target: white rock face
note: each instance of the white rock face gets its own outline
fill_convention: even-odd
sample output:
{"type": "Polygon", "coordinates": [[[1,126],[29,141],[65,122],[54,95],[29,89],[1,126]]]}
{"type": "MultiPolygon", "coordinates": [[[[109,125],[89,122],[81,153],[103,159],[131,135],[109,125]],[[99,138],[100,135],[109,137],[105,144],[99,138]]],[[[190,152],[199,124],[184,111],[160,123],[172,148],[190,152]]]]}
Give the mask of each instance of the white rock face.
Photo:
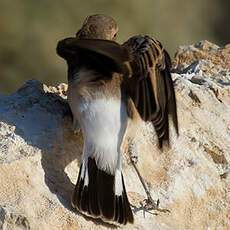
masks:
{"type": "MultiPolygon", "coordinates": [[[[125,154],[123,166],[125,181],[130,201],[133,207],[135,221],[134,225],[128,225],[120,228],[125,229],[230,229],[230,83],[230,46],[221,48],[204,40],[192,46],[182,47],[178,50],[174,62],[175,70],[173,76],[176,90],[180,135],[176,137],[173,129],[171,133],[172,139],[170,149],[158,150],[155,133],[150,124],[142,124],[141,131],[136,139],[139,156],[138,166],[151,191],[153,198],[160,199],[161,212],[154,211],[143,213],[140,203],[146,196],[133,167],[125,154]],[[166,208],[170,212],[162,212],[166,208]]],[[[32,80],[27,82],[15,93],[9,96],[1,95],[0,102],[0,229],[90,229],[111,229],[115,227],[96,220],[87,218],[72,209],[70,205],[70,198],[76,182],[79,169],[83,141],[81,134],[74,134],[71,128],[71,118],[65,98],[65,85],[61,84],[58,88],[45,86],[37,81],[32,80]]]]}

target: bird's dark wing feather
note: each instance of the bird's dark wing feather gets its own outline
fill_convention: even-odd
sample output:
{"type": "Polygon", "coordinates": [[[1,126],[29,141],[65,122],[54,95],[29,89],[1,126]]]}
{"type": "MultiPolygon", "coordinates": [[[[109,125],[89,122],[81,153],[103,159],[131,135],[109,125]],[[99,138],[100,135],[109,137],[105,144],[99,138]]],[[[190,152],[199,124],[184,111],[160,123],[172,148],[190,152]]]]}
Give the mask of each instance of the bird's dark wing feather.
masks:
{"type": "Polygon", "coordinates": [[[124,72],[126,67],[127,66],[123,64],[129,60],[129,54],[126,48],[113,41],[108,40],[96,39],[79,39],[75,37],[70,37],[72,38],[67,38],[58,42],[57,49],[57,54],[66,60],[70,60],[75,59],[77,54],[82,61],[86,57],[87,61],[91,61],[100,65],[104,65],[106,68],[116,72],[124,72]]]}
{"type": "Polygon", "coordinates": [[[151,121],[155,128],[158,138],[160,147],[162,147],[163,141],[169,143],[169,126],[168,115],[171,115],[173,123],[177,133],[178,134],[177,112],[175,95],[172,78],[170,73],[171,63],[170,57],[166,50],[162,46],[160,42],[151,38],[148,36],[142,36],[138,35],[130,38],[127,42],[125,42],[122,46],[129,50],[131,57],[131,61],[129,62],[129,66],[132,72],[124,78],[124,87],[133,101],[141,117],[145,121],[151,121]]]}

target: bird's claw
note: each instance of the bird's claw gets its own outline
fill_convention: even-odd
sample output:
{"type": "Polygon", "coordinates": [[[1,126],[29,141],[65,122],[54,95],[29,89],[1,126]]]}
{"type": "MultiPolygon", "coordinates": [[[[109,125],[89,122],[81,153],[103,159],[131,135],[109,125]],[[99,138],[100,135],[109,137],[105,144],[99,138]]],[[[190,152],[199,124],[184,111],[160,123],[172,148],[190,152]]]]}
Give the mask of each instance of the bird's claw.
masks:
{"type": "Polygon", "coordinates": [[[154,211],[166,213],[170,213],[170,210],[167,209],[163,209],[159,207],[160,202],[158,198],[156,201],[154,200],[150,197],[147,197],[149,198],[143,200],[140,204],[142,208],[141,208],[143,211],[143,215],[145,218],[145,213],[147,212],[153,215],[158,215],[158,213],[152,212],[150,211],[154,211]]]}
{"type": "Polygon", "coordinates": [[[150,196],[149,198],[143,200],[142,205],[144,209],[149,211],[154,210],[159,210],[159,204],[160,202],[158,198],[157,201],[153,200],[150,196]]]}

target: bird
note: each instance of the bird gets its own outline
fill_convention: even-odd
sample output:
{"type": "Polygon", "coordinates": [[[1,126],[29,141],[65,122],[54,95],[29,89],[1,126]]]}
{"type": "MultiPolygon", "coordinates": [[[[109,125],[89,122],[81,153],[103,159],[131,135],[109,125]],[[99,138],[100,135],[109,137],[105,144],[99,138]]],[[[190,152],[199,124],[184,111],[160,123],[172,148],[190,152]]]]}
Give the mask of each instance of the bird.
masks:
{"type": "Polygon", "coordinates": [[[161,150],[164,145],[169,145],[169,116],[178,135],[178,127],[177,110],[175,92],[170,71],[171,67],[171,60],[168,53],[159,41],[147,35],[134,35],[122,44],[116,42],[118,27],[116,22],[112,17],[101,14],[87,16],[78,32],[72,37],[68,37],[59,41],[56,50],[58,55],[66,61],[68,68],[68,86],[67,99],[73,115],[73,128],[82,130],[84,141],[80,170],[71,201],[72,206],[80,212],[88,216],[101,219],[105,222],[123,225],[134,222],[134,218],[125,187],[125,181],[122,172],[122,163],[123,153],[122,146],[127,135],[127,128],[129,123],[137,124],[138,119],[152,123],[156,131],[158,139],[158,145],[161,150]]]}

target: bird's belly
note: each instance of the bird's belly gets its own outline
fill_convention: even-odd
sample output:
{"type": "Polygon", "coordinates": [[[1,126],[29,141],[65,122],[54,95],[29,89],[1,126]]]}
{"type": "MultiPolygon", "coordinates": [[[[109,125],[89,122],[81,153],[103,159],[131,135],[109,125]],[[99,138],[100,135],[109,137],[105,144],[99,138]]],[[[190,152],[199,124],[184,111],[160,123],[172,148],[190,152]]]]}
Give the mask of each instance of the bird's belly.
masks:
{"type": "Polygon", "coordinates": [[[120,163],[120,148],[123,138],[127,124],[127,116],[125,104],[120,100],[116,98],[105,98],[101,97],[103,98],[92,99],[88,101],[82,98],[78,100],[74,100],[74,102],[70,103],[71,108],[74,115],[78,120],[81,128],[83,132],[84,139],[84,143],[83,158],[91,157],[96,159],[97,165],[99,168],[111,174],[114,174],[116,169],[120,163]]]}
{"type": "Polygon", "coordinates": [[[80,100],[77,113],[78,118],[85,138],[87,142],[94,143],[98,146],[107,146],[111,148],[116,148],[119,141],[119,135],[123,130],[126,126],[127,116],[125,106],[121,101],[116,98],[98,98],[90,101],[80,100]]]}

